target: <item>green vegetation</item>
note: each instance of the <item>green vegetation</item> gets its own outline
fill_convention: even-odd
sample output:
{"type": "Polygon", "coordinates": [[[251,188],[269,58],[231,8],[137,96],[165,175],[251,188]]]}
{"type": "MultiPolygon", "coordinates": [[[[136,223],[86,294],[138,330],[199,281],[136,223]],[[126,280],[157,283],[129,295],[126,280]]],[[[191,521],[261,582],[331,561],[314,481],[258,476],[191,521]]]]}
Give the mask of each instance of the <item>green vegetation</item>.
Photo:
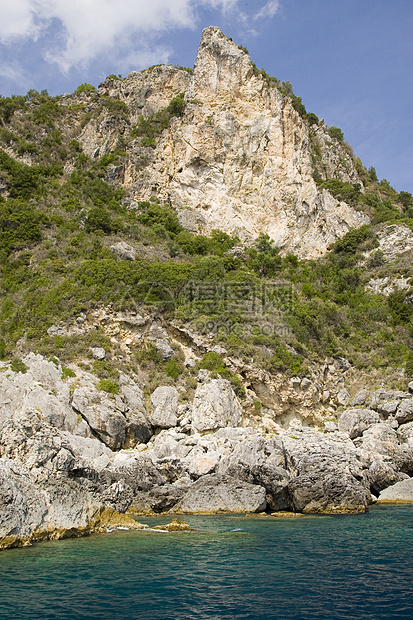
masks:
{"type": "Polygon", "coordinates": [[[27,372],[28,368],[20,359],[16,358],[12,360],[11,365],[11,370],[13,370],[13,372],[24,374],[27,372]]]}
{"type": "Polygon", "coordinates": [[[44,223],[48,220],[44,217],[31,205],[18,200],[11,200],[0,202],[0,256],[9,255],[14,250],[21,249],[40,241],[42,235],[41,234],[40,224],[43,219],[44,223]]]}
{"type": "Polygon", "coordinates": [[[174,360],[168,360],[170,361],[166,362],[164,370],[165,370],[165,374],[169,377],[175,380],[181,375],[184,370],[183,365],[178,362],[174,360]]]}
{"type": "Polygon", "coordinates": [[[343,131],[339,128],[335,126],[331,126],[328,130],[329,135],[334,139],[338,140],[339,142],[343,142],[344,140],[344,136],[343,131]]]}
{"type": "Polygon", "coordinates": [[[318,183],[319,187],[325,188],[335,197],[340,201],[344,201],[353,206],[356,206],[361,199],[361,184],[353,184],[348,182],[344,182],[338,179],[328,179],[324,181],[320,179],[318,183]]]}
{"type": "Polygon", "coordinates": [[[207,352],[202,359],[200,368],[208,370],[212,373],[212,376],[219,376],[230,381],[235,391],[239,396],[243,396],[245,394],[245,390],[239,378],[229,369],[227,367],[220,354],[212,352],[207,352]]]}
{"type": "Polygon", "coordinates": [[[156,138],[169,126],[170,122],[173,117],[179,117],[183,116],[187,104],[184,98],[184,94],[182,93],[172,99],[168,106],[147,119],[141,116],[137,124],[130,133],[131,137],[141,137],[143,146],[149,146],[154,147],[156,144],[156,138]]]}
{"type": "Polygon", "coordinates": [[[92,93],[96,92],[96,88],[92,85],[88,83],[83,83],[77,87],[74,94],[78,95],[82,93],[92,94],[92,93]]]}
{"type": "Polygon", "coordinates": [[[68,378],[72,378],[76,377],[76,373],[72,370],[71,369],[66,367],[62,367],[62,379],[64,380],[68,378]]]}
{"type": "Polygon", "coordinates": [[[108,379],[101,379],[99,383],[99,390],[115,395],[119,392],[119,387],[117,383],[108,379]]]}
{"type": "MultiPolygon", "coordinates": [[[[305,376],[312,362],[330,357],[346,357],[358,368],[402,367],[413,373],[413,329],[410,291],[396,291],[386,297],[368,292],[366,285],[370,278],[401,275],[412,278],[411,260],[401,258],[389,265],[376,235],[386,224],[405,224],[413,229],[413,196],[407,192],[397,193],[384,178],[379,184],[374,168],[367,171],[359,160],[352,160],[365,186],[323,177],[321,149],[313,135],[311,146],[313,161],[318,167],[317,185],[369,215],[373,223],[348,233],[332,245],[326,257],[305,261],[291,254],[283,256],[269,235],[261,234],[252,245],[243,248],[238,236],[214,230],[209,237],[192,233],[182,227],[175,211],[154,197],[138,204],[123,190],[107,181],[111,165],[122,166],[132,149],[145,152],[140,146],[153,146],[172,120],[183,116],[187,107],[183,93],[172,99],[166,108],[132,126],[126,103],[114,97],[101,97],[93,86],[82,83],[75,92],[92,95],[70,101],[32,91],[23,97],[0,98],[0,180],[3,193],[0,197],[0,359],[10,355],[18,341],[20,349],[58,357],[61,364],[87,359],[86,368],[100,379],[99,389],[115,395],[119,388],[119,372],[126,363],[101,327],[81,336],[48,336],[47,331],[54,323],[71,323],[79,314],[110,306],[113,311],[137,310],[165,320],[173,318],[210,337],[211,344],[223,346],[230,356],[239,356],[274,373],[305,376]],[[92,119],[109,120],[120,128],[117,146],[104,156],[88,157],[82,150],[81,128],[92,119]],[[123,240],[135,247],[137,259],[129,262],[110,252],[111,245],[123,240]],[[110,361],[98,362],[91,358],[90,347],[104,346],[110,361]]],[[[145,338],[133,351],[126,370],[148,372],[148,388],[176,381],[190,391],[197,369],[187,369],[177,350],[173,359],[165,362],[154,344],[145,338]]],[[[207,353],[199,366],[229,380],[241,396],[244,391],[239,377],[220,354],[207,353]]],[[[292,99],[293,106],[310,125],[319,123],[315,114],[307,113],[300,98],[295,96],[290,82],[281,82],[255,67],[254,72],[292,99]]],[[[328,129],[335,150],[345,149],[342,131],[335,127],[328,129]]],[[[62,378],[74,378],[74,372],[63,365],[62,378]]],[[[20,361],[13,360],[14,368],[24,371],[20,361]]]]}

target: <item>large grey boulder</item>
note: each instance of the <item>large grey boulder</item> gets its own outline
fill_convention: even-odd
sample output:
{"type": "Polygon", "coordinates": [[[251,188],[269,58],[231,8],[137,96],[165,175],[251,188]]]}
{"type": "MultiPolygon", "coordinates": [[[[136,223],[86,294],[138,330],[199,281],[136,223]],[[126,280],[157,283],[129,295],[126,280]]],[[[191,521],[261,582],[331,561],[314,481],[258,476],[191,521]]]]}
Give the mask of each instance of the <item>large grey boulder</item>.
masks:
{"type": "Polygon", "coordinates": [[[216,474],[210,474],[199,478],[189,489],[189,490],[174,508],[177,512],[186,513],[249,512],[259,512],[265,510],[266,506],[266,493],[264,488],[260,486],[250,484],[229,476],[220,476],[216,474]]]}
{"type": "Polygon", "coordinates": [[[379,494],[378,502],[383,503],[413,503],[413,478],[408,478],[397,483],[387,488],[379,494]]]}
{"type": "Polygon", "coordinates": [[[166,338],[157,338],[154,342],[157,352],[161,355],[162,359],[166,361],[172,358],[175,354],[173,349],[170,344],[169,340],[166,338]]]}
{"type": "Polygon", "coordinates": [[[358,407],[364,405],[368,399],[369,393],[367,389],[362,389],[357,393],[351,401],[351,407],[358,407]]]}
{"type": "Polygon", "coordinates": [[[145,414],[136,410],[125,409],[124,413],[127,423],[125,439],[123,446],[125,448],[134,448],[138,444],[147,442],[152,435],[152,427],[145,414]]]}
{"type": "Polygon", "coordinates": [[[168,386],[160,386],[153,392],[151,396],[152,412],[149,413],[149,418],[151,423],[154,427],[169,428],[177,426],[178,421],[177,414],[179,394],[175,387],[168,386]]]}
{"type": "Polygon", "coordinates": [[[0,433],[0,450],[2,457],[0,462],[0,547],[28,544],[31,538],[58,538],[68,532],[87,528],[90,520],[102,504],[94,496],[87,485],[79,483],[70,476],[76,468],[76,457],[64,446],[60,432],[38,417],[37,412],[18,412],[5,423],[0,433]]]}
{"type": "Polygon", "coordinates": [[[375,410],[354,408],[352,409],[347,409],[342,413],[338,422],[338,427],[340,431],[347,433],[350,437],[352,439],[362,435],[363,431],[367,429],[371,425],[380,421],[379,415],[375,410]]]}
{"type": "Polygon", "coordinates": [[[347,389],[346,388],[342,388],[337,394],[336,400],[339,405],[346,406],[348,403],[350,399],[350,395],[347,389]]]}
{"type": "Polygon", "coordinates": [[[408,422],[413,421],[413,398],[402,400],[396,411],[395,416],[396,419],[399,424],[404,424],[408,422]]]}
{"type": "Polygon", "coordinates": [[[195,446],[188,454],[186,458],[187,466],[187,470],[191,478],[198,478],[207,474],[213,473],[216,469],[221,459],[221,453],[217,450],[209,450],[205,451],[202,447],[195,446]]]}
{"type": "Polygon", "coordinates": [[[397,435],[399,440],[401,444],[405,443],[413,447],[413,422],[409,422],[400,426],[397,430],[397,435]]]}
{"type": "Polygon", "coordinates": [[[395,413],[399,405],[400,400],[395,399],[381,402],[377,402],[376,408],[377,412],[383,417],[381,418],[387,419],[391,415],[395,413]]]}
{"type": "Polygon", "coordinates": [[[394,397],[394,392],[390,390],[387,390],[383,388],[379,388],[379,389],[375,391],[372,395],[369,407],[375,410],[379,404],[393,399],[394,397]]]}
{"type": "Polygon", "coordinates": [[[139,386],[131,379],[125,375],[120,375],[119,382],[120,380],[120,391],[127,409],[130,410],[141,413],[146,416],[147,412],[146,413],[145,397],[143,392],[139,386]]]}
{"type": "Polygon", "coordinates": [[[370,483],[370,487],[371,491],[374,495],[378,496],[381,491],[386,488],[393,485],[407,477],[407,475],[397,471],[394,465],[381,460],[374,460],[371,464],[368,471],[368,479],[370,483]]]}
{"type": "Polygon", "coordinates": [[[40,528],[44,522],[48,511],[47,500],[47,494],[38,488],[31,479],[27,468],[22,464],[6,458],[0,458],[0,549],[12,545],[20,539],[28,539],[34,530],[40,528]]]}
{"type": "Polygon", "coordinates": [[[104,348],[100,347],[91,347],[90,350],[94,359],[101,361],[105,359],[106,357],[106,352],[104,348]]]}
{"type": "Polygon", "coordinates": [[[148,417],[145,402],[145,397],[143,392],[137,384],[131,379],[124,375],[120,375],[120,391],[124,404],[124,415],[127,421],[127,426],[124,447],[134,447],[139,443],[146,443],[150,438],[152,434],[152,429],[148,417]]]}
{"type": "Polygon", "coordinates": [[[95,439],[75,436],[66,431],[60,431],[46,422],[35,411],[17,412],[3,426],[0,432],[0,533],[0,548],[29,544],[31,540],[42,540],[81,535],[118,525],[126,525],[131,528],[137,527],[133,520],[116,512],[127,510],[135,493],[165,482],[148,457],[140,455],[133,457],[128,451],[123,454],[111,452],[107,447],[95,439]]]}
{"type": "Polygon", "coordinates": [[[288,487],[293,509],[298,512],[312,513],[321,512],[332,513],[364,511],[371,501],[367,476],[359,459],[357,450],[348,436],[340,432],[326,434],[318,433],[313,430],[296,428],[293,433],[285,433],[281,436],[286,460],[285,467],[291,476],[291,480],[288,487]]]}
{"type": "Polygon", "coordinates": [[[133,247],[125,242],[119,242],[111,246],[110,245],[110,250],[124,260],[134,261],[136,258],[136,253],[133,247]]]}
{"type": "Polygon", "coordinates": [[[264,487],[266,491],[267,507],[273,511],[292,511],[294,507],[291,497],[290,488],[292,477],[284,468],[278,466],[276,460],[270,458],[261,466],[256,466],[251,469],[251,481],[264,487]]]}
{"type": "Polygon", "coordinates": [[[157,351],[165,361],[171,359],[175,354],[170,342],[168,334],[159,324],[155,323],[150,327],[149,334],[149,339],[154,345],[157,351]]]}
{"type": "Polygon", "coordinates": [[[195,431],[202,432],[213,430],[227,426],[236,427],[241,419],[242,411],[241,405],[228,380],[220,379],[210,379],[198,386],[194,397],[192,413],[192,426],[195,431]]]}
{"type": "Polygon", "coordinates": [[[113,458],[113,452],[103,443],[95,438],[86,438],[74,435],[66,431],[61,431],[60,434],[62,447],[73,455],[76,460],[76,468],[79,472],[81,469],[85,475],[88,471],[90,476],[94,477],[107,467],[113,458]]]}
{"type": "Polygon", "coordinates": [[[140,513],[158,513],[171,510],[175,511],[175,506],[188,491],[192,484],[192,482],[189,478],[184,477],[172,483],[168,483],[161,486],[154,486],[148,491],[135,494],[132,507],[136,511],[140,513]]]}
{"type": "Polygon", "coordinates": [[[294,511],[308,513],[337,513],[362,512],[366,510],[370,500],[370,495],[367,489],[350,474],[340,468],[332,466],[325,466],[322,472],[319,466],[310,468],[301,473],[299,477],[292,480],[289,486],[289,490],[294,511]]]}
{"type": "Polygon", "coordinates": [[[116,400],[104,392],[98,390],[91,386],[87,388],[81,387],[74,390],[72,401],[72,407],[85,418],[90,427],[103,442],[113,450],[118,449],[124,445],[126,438],[128,423],[124,413],[125,408],[123,402],[119,399],[116,400]]]}
{"type": "Polygon", "coordinates": [[[153,442],[153,447],[154,453],[158,459],[168,457],[183,458],[191,451],[192,447],[186,443],[186,435],[180,433],[175,429],[169,429],[167,430],[162,430],[155,438],[153,442]]]}
{"type": "Polygon", "coordinates": [[[371,460],[382,460],[394,465],[396,471],[400,471],[409,475],[413,475],[413,446],[408,443],[400,443],[398,432],[385,422],[371,425],[361,436],[354,440],[355,445],[361,449],[363,453],[369,456],[371,460]]]}
{"type": "MultiPolygon", "coordinates": [[[[289,490],[290,474],[284,469],[285,461],[282,444],[279,438],[269,438],[259,434],[249,428],[225,428],[217,431],[212,435],[205,435],[212,441],[217,442],[215,449],[222,455],[214,470],[217,474],[230,476],[248,483],[264,487],[266,491],[267,507],[272,510],[292,510],[289,490]]],[[[216,452],[208,449],[204,457],[206,462],[210,454],[213,458],[216,452]]]]}

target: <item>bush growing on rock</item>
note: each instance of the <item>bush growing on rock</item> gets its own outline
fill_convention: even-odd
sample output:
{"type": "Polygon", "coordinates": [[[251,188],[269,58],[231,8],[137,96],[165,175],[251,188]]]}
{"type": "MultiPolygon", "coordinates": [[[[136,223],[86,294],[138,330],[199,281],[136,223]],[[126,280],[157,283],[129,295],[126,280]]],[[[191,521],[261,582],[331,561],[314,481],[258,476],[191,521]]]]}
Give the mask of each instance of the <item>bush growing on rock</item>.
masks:
{"type": "Polygon", "coordinates": [[[343,131],[339,128],[335,126],[331,126],[328,130],[329,135],[340,142],[343,142],[344,138],[344,136],[343,131]]]}
{"type": "Polygon", "coordinates": [[[114,395],[119,393],[119,388],[118,384],[111,380],[107,379],[101,379],[99,382],[99,390],[100,390],[114,395]]]}
{"type": "Polygon", "coordinates": [[[80,94],[86,92],[84,93],[90,94],[96,92],[96,86],[95,88],[92,84],[86,83],[81,83],[75,90],[75,94],[79,95],[80,94]]]}

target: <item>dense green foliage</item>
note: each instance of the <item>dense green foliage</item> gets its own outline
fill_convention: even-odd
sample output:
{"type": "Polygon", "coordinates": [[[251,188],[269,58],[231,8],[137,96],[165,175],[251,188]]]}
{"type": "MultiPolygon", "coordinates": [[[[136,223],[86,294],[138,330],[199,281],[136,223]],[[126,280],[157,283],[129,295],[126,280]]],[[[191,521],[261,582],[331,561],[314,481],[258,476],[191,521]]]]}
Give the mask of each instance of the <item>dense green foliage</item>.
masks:
{"type": "Polygon", "coordinates": [[[344,138],[344,136],[343,131],[339,128],[335,126],[331,126],[328,130],[329,135],[340,142],[343,142],[344,138]]]}

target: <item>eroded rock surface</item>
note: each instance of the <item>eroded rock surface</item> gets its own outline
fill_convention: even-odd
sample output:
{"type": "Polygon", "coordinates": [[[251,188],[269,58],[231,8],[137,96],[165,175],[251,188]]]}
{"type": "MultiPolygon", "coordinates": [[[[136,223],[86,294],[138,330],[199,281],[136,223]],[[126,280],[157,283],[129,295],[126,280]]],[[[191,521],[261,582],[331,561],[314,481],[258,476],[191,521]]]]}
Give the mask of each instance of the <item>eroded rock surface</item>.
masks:
{"type": "Polygon", "coordinates": [[[246,483],[238,479],[227,476],[220,476],[209,474],[199,479],[189,490],[175,508],[178,512],[187,513],[246,512],[262,512],[266,507],[265,489],[263,487],[246,483]]]}
{"type": "Polygon", "coordinates": [[[197,388],[193,402],[192,419],[192,425],[194,430],[200,432],[211,430],[215,430],[227,426],[236,426],[240,420],[242,412],[241,406],[229,382],[224,379],[210,379],[203,383],[197,388]]]}
{"type": "MultiPolygon", "coordinates": [[[[154,193],[177,210],[181,223],[191,231],[209,233],[215,229],[238,234],[243,241],[251,241],[261,232],[268,233],[278,246],[301,257],[314,257],[324,254],[330,244],[350,230],[368,222],[368,217],[342,201],[336,200],[328,191],[319,189],[313,179],[314,160],[311,156],[314,142],[320,157],[317,170],[323,178],[336,178],[362,186],[362,181],[357,172],[354,159],[347,148],[328,134],[326,125],[321,122],[310,127],[295,110],[290,99],[277,88],[271,88],[263,77],[256,72],[248,54],[229,39],[218,28],[208,27],[203,33],[192,75],[186,71],[170,66],[154,67],[142,72],[132,72],[123,80],[107,79],[99,88],[98,97],[112,96],[126,104],[132,126],[142,115],[147,118],[166,107],[173,97],[183,92],[187,105],[183,116],[174,118],[151,149],[134,140],[127,147],[128,158],[122,166],[108,168],[106,179],[131,189],[134,201],[149,200],[154,193]]],[[[92,157],[100,157],[114,150],[117,137],[126,131],[125,120],[101,113],[85,126],[79,139],[83,152],[92,157]]]]}

